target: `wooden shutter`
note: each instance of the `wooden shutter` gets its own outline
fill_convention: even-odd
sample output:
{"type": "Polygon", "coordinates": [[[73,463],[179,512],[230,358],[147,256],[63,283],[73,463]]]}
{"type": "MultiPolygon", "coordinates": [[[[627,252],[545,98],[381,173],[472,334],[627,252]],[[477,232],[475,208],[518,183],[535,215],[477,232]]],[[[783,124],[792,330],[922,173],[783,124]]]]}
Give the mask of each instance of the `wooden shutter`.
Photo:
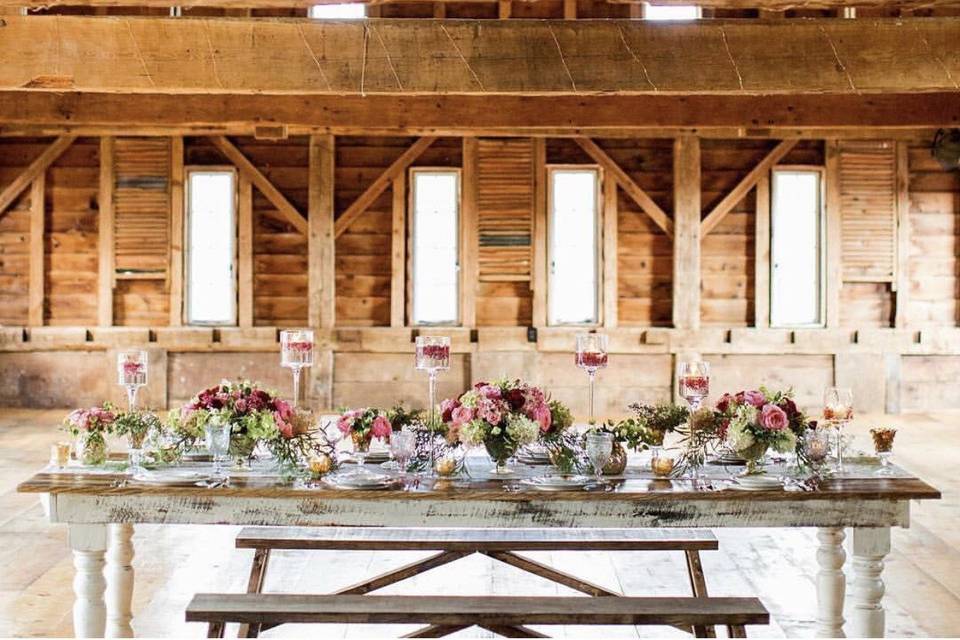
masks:
{"type": "Polygon", "coordinates": [[[896,158],[895,144],[890,141],[842,141],[840,149],[840,194],[841,198],[842,272],[844,282],[895,282],[897,259],[897,213],[896,158]]]}
{"type": "Polygon", "coordinates": [[[115,142],[114,162],[115,182],[114,200],[115,214],[115,268],[119,275],[148,276],[152,274],[158,278],[165,278],[169,262],[168,258],[170,234],[170,140],[166,138],[117,138],[115,142]]]}
{"type": "Polygon", "coordinates": [[[506,140],[502,139],[479,139],[477,162],[477,202],[479,245],[479,281],[487,282],[530,281],[532,264],[533,184],[533,142],[529,139],[506,140]]]}

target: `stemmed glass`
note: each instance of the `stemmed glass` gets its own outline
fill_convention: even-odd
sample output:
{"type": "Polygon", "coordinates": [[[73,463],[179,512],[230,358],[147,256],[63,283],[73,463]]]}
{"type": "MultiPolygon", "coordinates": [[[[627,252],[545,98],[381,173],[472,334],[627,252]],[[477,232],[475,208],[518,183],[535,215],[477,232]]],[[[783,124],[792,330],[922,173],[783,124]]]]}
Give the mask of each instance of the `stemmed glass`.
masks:
{"type": "Polygon", "coordinates": [[[229,449],[231,431],[231,427],[229,423],[225,421],[210,419],[205,426],[205,432],[206,444],[211,456],[214,467],[213,472],[215,479],[220,480],[227,478],[223,465],[223,461],[226,457],[229,449]]]}
{"type": "Polygon", "coordinates": [[[118,352],[117,359],[118,384],[126,388],[128,401],[128,411],[133,412],[136,406],[136,398],[139,388],[147,384],[148,353],[143,350],[126,350],[118,352]]]}
{"type": "Polygon", "coordinates": [[[426,371],[429,377],[428,408],[428,432],[430,436],[430,468],[432,474],[435,461],[434,426],[436,419],[436,389],[438,372],[449,370],[450,350],[450,338],[446,336],[417,336],[416,344],[415,366],[417,370],[426,371]]]}
{"type": "Polygon", "coordinates": [[[586,454],[593,468],[598,483],[603,483],[603,469],[609,461],[611,457],[613,448],[613,439],[612,434],[605,432],[596,432],[587,434],[586,439],[586,454]]]}
{"type": "Polygon", "coordinates": [[[842,473],[844,469],[843,458],[843,428],[853,417],[853,396],[851,388],[839,387],[828,387],[824,393],[824,405],[823,414],[824,420],[830,424],[836,429],[837,455],[837,472],[842,473]]]}
{"type": "Polygon", "coordinates": [[[396,432],[391,435],[390,444],[390,451],[396,461],[395,464],[400,474],[406,475],[408,465],[416,450],[416,432],[409,430],[396,432]]]}
{"type": "Polygon", "coordinates": [[[591,333],[584,333],[576,335],[576,365],[587,372],[589,380],[589,424],[594,424],[595,390],[595,377],[597,371],[606,367],[608,362],[608,355],[607,351],[608,339],[605,334],[591,333]]]}
{"type": "Polygon", "coordinates": [[[293,376],[293,406],[297,407],[300,397],[300,380],[302,368],[312,367],[314,360],[314,335],[312,330],[285,330],[280,333],[281,349],[281,366],[292,369],[293,376]]]}
{"type": "Polygon", "coordinates": [[[877,475],[892,475],[891,464],[891,459],[893,452],[894,439],[896,434],[896,429],[885,427],[871,429],[870,432],[874,443],[875,451],[881,462],[881,468],[877,471],[877,475]]]}
{"type": "Polygon", "coordinates": [[[687,361],[679,363],[678,375],[679,394],[689,403],[692,412],[698,410],[709,393],[710,375],[710,367],[708,362],[702,361],[687,361]]]}

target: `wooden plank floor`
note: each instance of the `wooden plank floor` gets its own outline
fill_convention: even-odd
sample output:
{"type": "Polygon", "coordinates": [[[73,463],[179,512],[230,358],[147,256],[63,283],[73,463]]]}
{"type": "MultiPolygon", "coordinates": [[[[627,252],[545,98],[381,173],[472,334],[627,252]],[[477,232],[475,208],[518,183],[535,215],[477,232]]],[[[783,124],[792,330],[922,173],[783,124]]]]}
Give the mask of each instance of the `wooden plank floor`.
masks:
{"type": "MultiPolygon", "coordinates": [[[[898,426],[897,461],[943,491],[944,500],[915,504],[911,530],[893,530],[893,549],[886,567],[889,636],[960,636],[960,485],[955,463],[960,449],[960,412],[901,416],[866,416],[854,425],[855,447],[868,447],[867,428],[879,424],[898,426]]],[[[66,636],[71,634],[72,568],[64,526],[47,524],[35,496],[15,494],[15,485],[46,461],[51,443],[63,437],[55,428],[65,411],[0,410],[0,567],[0,636],[66,636]]],[[[139,525],[135,536],[137,588],[134,598],[134,628],[140,636],[204,636],[203,626],[183,623],[183,609],[195,591],[243,591],[252,551],[233,549],[237,527],[169,526],[139,525]]],[[[761,597],[773,615],[772,626],[753,633],[766,636],[811,637],[815,615],[815,539],[811,530],[747,529],[717,531],[722,551],[702,553],[711,595],[761,597]]],[[[687,595],[688,589],[681,553],[635,553],[530,553],[598,584],[634,595],[687,595]]],[[[267,579],[267,590],[279,589],[278,576],[282,575],[282,590],[322,593],[331,591],[422,556],[418,551],[389,554],[366,552],[288,552],[277,555],[267,579]]],[[[573,595],[568,590],[484,557],[471,557],[380,592],[386,594],[449,593],[452,587],[462,594],[573,595]]],[[[327,638],[391,638],[411,628],[329,625],[319,630],[291,625],[268,632],[267,637],[312,635],[327,638]]],[[[668,628],[642,629],[594,627],[552,630],[558,637],[589,638],[681,637],[685,634],[668,628]]],[[[491,637],[489,633],[474,629],[461,632],[457,637],[491,637]]]]}

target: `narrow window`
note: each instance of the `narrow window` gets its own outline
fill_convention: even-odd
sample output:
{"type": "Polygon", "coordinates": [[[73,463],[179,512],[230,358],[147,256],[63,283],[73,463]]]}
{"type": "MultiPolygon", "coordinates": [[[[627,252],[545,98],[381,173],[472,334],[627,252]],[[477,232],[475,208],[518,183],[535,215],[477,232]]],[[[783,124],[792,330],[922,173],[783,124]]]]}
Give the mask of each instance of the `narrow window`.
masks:
{"type": "Polygon", "coordinates": [[[236,179],[233,170],[188,170],[187,181],[187,308],[187,324],[236,325],[237,289],[236,274],[234,270],[236,237],[237,232],[235,207],[236,179]]]}
{"type": "Polygon", "coordinates": [[[657,5],[649,3],[645,3],[644,8],[644,18],[648,20],[661,21],[670,21],[695,20],[701,17],[701,8],[696,5],[657,5]]]}
{"type": "Polygon", "coordinates": [[[323,4],[310,6],[309,17],[316,19],[362,19],[366,17],[366,5],[363,3],[341,3],[337,4],[323,4]]]}
{"type": "Polygon", "coordinates": [[[771,326],[817,326],[823,323],[822,302],[823,279],[821,171],[814,169],[781,169],[772,171],[771,242],[771,326]]]}
{"type": "Polygon", "coordinates": [[[549,251],[548,322],[552,325],[593,324],[598,323],[599,259],[599,200],[598,196],[599,170],[595,168],[549,168],[549,251]]]}
{"type": "Polygon", "coordinates": [[[410,173],[412,194],[412,323],[420,325],[454,325],[459,323],[459,227],[460,177],[458,171],[425,169],[412,169],[410,173]]]}

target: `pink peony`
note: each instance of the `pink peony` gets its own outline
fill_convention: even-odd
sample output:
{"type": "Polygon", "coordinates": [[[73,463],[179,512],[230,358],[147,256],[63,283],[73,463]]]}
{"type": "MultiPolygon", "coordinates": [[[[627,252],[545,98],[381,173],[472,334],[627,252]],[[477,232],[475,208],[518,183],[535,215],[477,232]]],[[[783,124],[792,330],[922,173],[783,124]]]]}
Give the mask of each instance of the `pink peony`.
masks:
{"type": "Polygon", "coordinates": [[[294,436],[293,424],[284,420],[279,417],[279,413],[275,412],[274,414],[275,422],[281,435],[288,440],[294,436]]]}
{"type": "Polygon", "coordinates": [[[773,404],[765,404],[762,409],[759,421],[761,426],[770,431],[779,431],[787,429],[789,425],[789,420],[786,413],[779,407],[773,404]]]}
{"type": "Polygon", "coordinates": [[[546,432],[550,429],[552,422],[552,418],[549,406],[544,403],[537,406],[533,412],[533,418],[540,426],[541,432],[546,432]]]}
{"type": "Polygon", "coordinates": [[[452,414],[455,409],[461,405],[457,400],[451,399],[445,399],[440,404],[441,416],[442,422],[450,422],[452,418],[452,414]]]}
{"type": "Polygon", "coordinates": [[[452,415],[451,417],[454,425],[459,427],[470,422],[474,419],[474,413],[472,409],[463,406],[459,406],[452,410],[452,415]]]}
{"type": "Polygon", "coordinates": [[[721,397],[716,404],[716,409],[722,413],[726,413],[731,403],[736,400],[732,395],[728,393],[724,393],[721,397]]]}
{"type": "Polygon", "coordinates": [[[373,421],[371,427],[371,433],[374,437],[382,439],[388,439],[392,431],[391,425],[388,419],[382,415],[378,415],[373,421]]]}
{"type": "Polygon", "coordinates": [[[278,399],[274,401],[275,412],[283,421],[289,421],[293,414],[293,409],[291,405],[284,400],[278,399]]]}
{"type": "Polygon", "coordinates": [[[751,390],[743,392],[743,401],[759,409],[765,405],[766,401],[764,396],[760,391],[755,390],[751,390]]]}
{"type": "Polygon", "coordinates": [[[345,435],[349,435],[352,429],[353,419],[347,415],[343,415],[338,421],[337,426],[340,431],[345,435]]]}
{"type": "Polygon", "coordinates": [[[480,395],[488,399],[496,400],[501,398],[501,392],[500,388],[492,385],[486,385],[478,389],[480,395]]]}

